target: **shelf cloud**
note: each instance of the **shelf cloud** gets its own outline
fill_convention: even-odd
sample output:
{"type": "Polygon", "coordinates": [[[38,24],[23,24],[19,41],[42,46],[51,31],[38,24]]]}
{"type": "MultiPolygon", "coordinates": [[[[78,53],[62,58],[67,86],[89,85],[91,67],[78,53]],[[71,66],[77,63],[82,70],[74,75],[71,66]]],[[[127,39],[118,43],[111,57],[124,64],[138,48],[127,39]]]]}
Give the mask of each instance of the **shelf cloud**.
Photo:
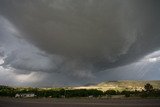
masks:
{"type": "MultiPolygon", "coordinates": [[[[14,78],[14,81],[9,81],[9,78],[2,78],[0,84],[5,84],[14,85],[20,85],[34,86],[38,84],[37,86],[55,86],[74,85],[78,85],[109,80],[130,79],[160,79],[155,76],[159,71],[158,67],[159,61],[149,61],[154,60],[151,56],[160,49],[160,6],[160,0],[120,0],[84,0],[40,0],[36,1],[30,0],[1,0],[0,3],[0,74],[4,77],[9,75],[14,78]],[[144,65],[142,69],[142,65],[144,65]]],[[[156,58],[160,57],[157,53],[156,58]]]]}

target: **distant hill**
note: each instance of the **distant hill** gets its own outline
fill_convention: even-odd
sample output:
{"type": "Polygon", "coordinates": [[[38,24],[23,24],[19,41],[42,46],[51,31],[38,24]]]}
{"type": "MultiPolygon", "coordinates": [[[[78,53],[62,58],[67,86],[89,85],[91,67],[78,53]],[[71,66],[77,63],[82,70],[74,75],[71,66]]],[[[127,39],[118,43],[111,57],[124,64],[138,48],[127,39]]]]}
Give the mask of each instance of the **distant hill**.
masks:
{"type": "Polygon", "coordinates": [[[144,85],[148,83],[150,83],[154,88],[159,89],[160,89],[160,80],[153,81],[149,81],[135,80],[123,80],[121,81],[112,81],[104,82],[94,85],[81,86],[77,87],[71,87],[74,89],[96,89],[104,91],[111,89],[122,91],[123,90],[140,90],[144,89],[144,85]]]}

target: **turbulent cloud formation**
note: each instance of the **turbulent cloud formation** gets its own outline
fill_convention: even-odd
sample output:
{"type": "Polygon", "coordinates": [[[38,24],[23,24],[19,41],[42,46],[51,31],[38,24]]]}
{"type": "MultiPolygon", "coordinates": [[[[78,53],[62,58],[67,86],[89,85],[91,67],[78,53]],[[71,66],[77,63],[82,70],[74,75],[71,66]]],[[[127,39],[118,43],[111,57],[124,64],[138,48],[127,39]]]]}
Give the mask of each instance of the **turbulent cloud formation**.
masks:
{"type": "Polygon", "coordinates": [[[0,17],[0,21],[1,27],[0,31],[1,35],[0,46],[1,58],[2,56],[4,63],[1,65],[6,66],[10,66],[16,68],[14,69],[27,70],[43,71],[47,71],[56,67],[53,66],[57,66],[50,60],[53,58],[58,61],[61,59],[57,56],[52,55],[52,56],[47,55],[45,52],[39,50],[39,49],[32,45],[28,42],[23,39],[22,39],[21,35],[22,35],[10,22],[2,17],[0,17]],[[57,58],[54,58],[55,57],[57,58]]]}
{"type": "Polygon", "coordinates": [[[158,52],[160,45],[160,6],[159,8],[160,2],[157,0],[120,0],[78,0],[41,0],[37,1],[29,0],[1,0],[0,3],[0,68],[1,75],[9,75],[15,77],[15,82],[9,82],[9,79],[1,79],[3,85],[7,80],[10,85],[31,85],[33,86],[38,83],[38,86],[51,86],[74,85],[84,84],[92,82],[96,82],[108,80],[127,79],[160,79],[156,77],[158,66],[158,59],[152,58],[154,52],[158,52]],[[150,75],[152,71],[156,75],[150,75]],[[18,84],[13,84],[17,82],[18,84]],[[126,75],[128,75],[126,79],[126,75]]]}

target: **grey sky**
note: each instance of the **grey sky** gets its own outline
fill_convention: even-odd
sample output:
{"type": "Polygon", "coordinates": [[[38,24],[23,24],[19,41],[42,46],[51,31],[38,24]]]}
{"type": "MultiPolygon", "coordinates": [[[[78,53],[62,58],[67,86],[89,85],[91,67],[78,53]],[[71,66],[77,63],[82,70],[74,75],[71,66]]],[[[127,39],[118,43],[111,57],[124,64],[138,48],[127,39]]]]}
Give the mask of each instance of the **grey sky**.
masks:
{"type": "Polygon", "coordinates": [[[145,59],[147,55],[154,53],[155,51],[159,52],[160,44],[160,4],[159,0],[84,0],[37,0],[39,1],[31,0],[0,0],[0,48],[1,68],[0,70],[2,75],[9,75],[15,79],[15,82],[9,82],[9,79],[0,79],[0,83],[5,84],[6,80],[8,84],[15,85],[31,85],[33,86],[38,83],[38,86],[71,85],[76,85],[109,80],[128,79],[160,79],[155,77],[159,70],[158,66],[159,62],[148,62],[145,64],[138,60],[145,59]],[[39,78],[29,82],[24,81],[19,82],[19,78],[26,75],[26,80],[30,78],[39,78]],[[20,84],[15,84],[17,82],[20,84]]]}

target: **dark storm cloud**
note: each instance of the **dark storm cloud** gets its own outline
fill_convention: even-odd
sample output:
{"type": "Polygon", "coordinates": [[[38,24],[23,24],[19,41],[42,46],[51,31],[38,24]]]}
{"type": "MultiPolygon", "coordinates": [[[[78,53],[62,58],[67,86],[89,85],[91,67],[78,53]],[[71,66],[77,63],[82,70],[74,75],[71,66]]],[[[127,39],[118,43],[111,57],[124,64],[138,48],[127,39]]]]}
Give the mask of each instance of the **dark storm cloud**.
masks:
{"type": "Polygon", "coordinates": [[[14,68],[18,70],[17,71],[21,70],[22,71],[24,70],[27,74],[27,71],[49,71],[54,70],[57,66],[57,65],[61,63],[61,59],[59,56],[46,54],[45,52],[38,49],[38,48],[31,44],[27,41],[22,38],[21,37],[22,33],[19,31],[18,31],[16,27],[6,19],[4,17],[0,16],[0,33],[1,37],[0,42],[0,58],[3,58],[4,62],[2,65],[5,67],[9,66],[14,68]],[[54,61],[51,60],[54,59],[54,61]]]}
{"type": "Polygon", "coordinates": [[[134,12],[132,12],[132,4],[124,2],[114,1],[100,1],[102,2],[94,1],[78,1],[68,0],[66,1],[56,0],[54,1],[38,1],[40,2],[28,1],[24,2],[18,1],[14,1],[7,3],[5,7],[3,5],[3,9],[5,12],[5,16],[11,20],[18,27],[27,34],[27,38],[29,39],[42,49],[53,54],[58,54],[70,57],[83,59],[95,62],[98,60],[103,60],[105,59],[110,62],[114,61],[118,55],[125,54],[131,44],[135,41],[137,29],[137,25],[134,18],[134,12]],[[16,10],[13,12],[8,11],[13,8],[16,10]],[[127,12],[126,8],[129,9],[127,12]]]}
{"type": "MultiPolygon", "coordinates": [[[[18,71],[21,70],[26,72],[39,71],[53,73],[53,75],[59,75],[54,72],[60,73],[60,74],[63,79],[69,81],[84,78],[89,78],[96,79],[97,71],[121,66],[135,62],[144,56],[160,48],[160,6],[159,0],[94,0],[22,0],[0,0],[0,14],[2,18],[0,20],[0,43],[1,41],[0,47],[4,48],[6,49],[0,49],[0,56],[6,56],[3,65],[9,65],[18,71]],[[7,24],[9,23],[13,24],[16,30],[7,28],[11,25],[7,24]],[[69,79],[61,75],[66,75],[69,79]],[[20,39],[21,43],[17,43],[20,39]],[[3,22],[7,20],[9,22],[3,22]],[[3,29],[9,29],[7,31],[3,29]]],[[[109,71],[105,70],[108,73],[109,75],[109,71]]],[[[118,70],[116,70],[118,74],[118,70]]]]}

